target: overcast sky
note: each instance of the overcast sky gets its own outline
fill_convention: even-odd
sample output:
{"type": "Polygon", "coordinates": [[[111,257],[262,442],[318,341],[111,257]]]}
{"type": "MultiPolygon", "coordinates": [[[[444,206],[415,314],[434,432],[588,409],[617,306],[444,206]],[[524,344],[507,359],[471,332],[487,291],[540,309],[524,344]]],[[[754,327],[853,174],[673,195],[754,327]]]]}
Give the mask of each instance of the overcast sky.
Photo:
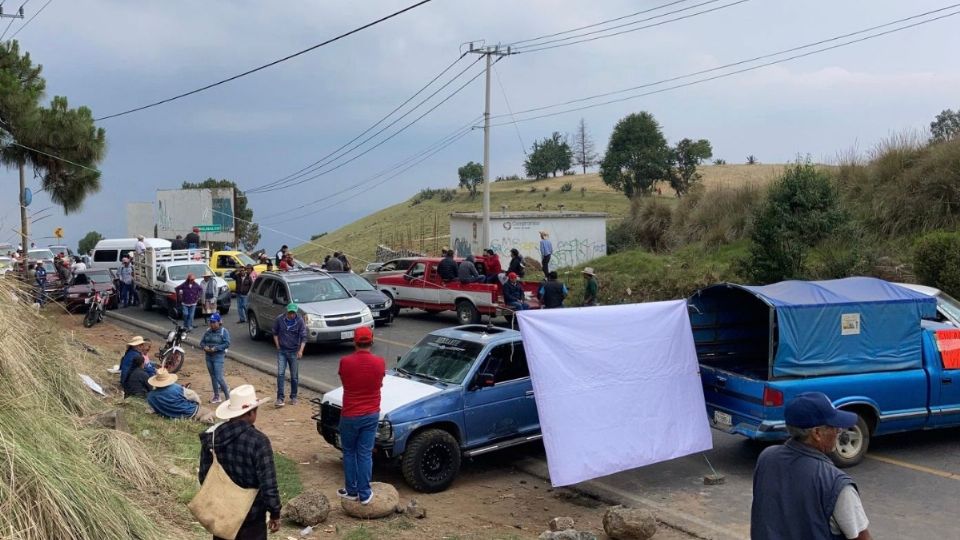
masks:
{"type": "MultiPolygon", "coordinates": [[[[108,153],[102,164],[102,190],[87,199],[81,212],[65,217],[58,208],[34,226],[33,236],[50,236],[55,225],[64,227],[71,247],[90,229],[111,237],[126,236],[125,202],[154,201],[154,191],[212,177],[232,179],[246,190],[291,174],[337,148],[378,120],[457,58],[460,43],[472,40],[507,43],[582,26],[663,4],[668,0],[490,0],[483,2],[435,0],[395,19],[266,70],[173,103],[98,123],[107,131],[108,153]]],[[[960,107],[959,16],[862,43],[699,85],[582,111],[494,128],[492,135],[492,175],[522,174],[523,147],[553,131],[571,133],[582,116],[601,151],[617,119],[643,109],[655,115],[671,143],[687,136],[711,140],[715,156],[736,164],[752,153],[765,163],[789,161],[802,153],[824,162],[853,147],[865,151],[893,132],[924,129],[940,110],[960,107]]],[[[100,117],[186,91],[292,53],[411,4],[414,0],[242,1],[201,2],[180,0],[55,0],[16,37],[43,68],[49,97],[65,94],[72,106],[87,105],[100,117]]],[[[495,66],[504,90],[493,78],[493,115],[507,112],[504,92],[514,112],[665,79],[870,27],[947,5],[940,1],[850,0],[753,0],[681,21],[592,42],[508,57],[495,66]]],[[[314,234],[335,229],[373,211],[405,199],[423,187],[455,186],[457,167],[470,160],[482,161],[482,132],[478,129],[423,163],[376,187],[370,183],[299,211],[292,208],[345,189],[425,149],[483,112],[483,77],[393,140],[334,172],[289,189],[249,196],[256,216],[281,215],[264,221],[262,247],[299,244],[314,234]]],[[[1,169],[5,195],[0,196],[1,241],[17,241],[16,170],[1,169]]],[[[37,212],[51,205],[41,193],[30,208],[37,212]]],[[[688,14],[734,2],[725,0],[677,14],[688,14]]],[[[25,9],[29,18],[45,1],[30,0],[25,9]]],[[[451,77],[476,59],[471,54],[450,72],[451,77]]],[[[11,12],[22,0],[5,0],[5,12],[11,12]]],[[[706,0],[691,0],[668,9],[687,8],[706,0]]],[[[458,81],[439,94],[437,100],[462,83],[458,81]]],[[[480,70],[477,63],[461,81],[480,70]]]]}

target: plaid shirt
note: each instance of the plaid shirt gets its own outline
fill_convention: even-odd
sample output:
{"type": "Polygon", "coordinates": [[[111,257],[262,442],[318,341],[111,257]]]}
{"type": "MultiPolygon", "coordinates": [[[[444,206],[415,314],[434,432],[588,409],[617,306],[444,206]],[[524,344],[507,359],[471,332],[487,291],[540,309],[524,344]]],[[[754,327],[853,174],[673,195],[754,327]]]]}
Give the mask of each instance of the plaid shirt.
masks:
{"type": "MultiPolygon", "coordinates": [[[[263,520],[265,513],[269,512],[271,519],[279,519],[280,515],[281,505],[271,444],[268,437],[247,422],[234,420],[216,426],[215,443],[217,459],[230,478],[241,488],[259,488],[258,494],[246,518],[246,522],[263,520]]],[[[210,449],[211,431],[200,434],[201,446],[199,481],[203,482],[212,464],[210,449]]]]}

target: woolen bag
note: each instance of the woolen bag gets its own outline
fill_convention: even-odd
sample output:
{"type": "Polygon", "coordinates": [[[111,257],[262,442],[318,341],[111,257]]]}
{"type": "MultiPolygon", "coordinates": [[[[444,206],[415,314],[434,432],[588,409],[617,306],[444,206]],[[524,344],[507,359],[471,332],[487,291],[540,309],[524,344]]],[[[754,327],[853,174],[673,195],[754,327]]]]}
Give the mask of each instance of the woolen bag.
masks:
{"type": "Polygon", "coordinates": [[[241,488],[231,479],[219,463],[214,448],[215,434],[218,424],[211,432],[211,445],[212,463],[199,491],[187,506],[192,514],[206,530],[215,536],[229,540],[234,540],[252,506],[258,492],[258,488],[241,488]]]}

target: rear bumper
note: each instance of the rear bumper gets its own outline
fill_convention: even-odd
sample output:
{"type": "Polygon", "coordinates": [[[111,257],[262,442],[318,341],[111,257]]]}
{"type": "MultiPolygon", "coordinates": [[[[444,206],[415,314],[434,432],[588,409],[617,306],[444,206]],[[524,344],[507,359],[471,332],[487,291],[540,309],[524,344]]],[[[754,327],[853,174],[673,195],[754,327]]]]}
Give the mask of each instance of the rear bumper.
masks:
{"type": "Polygon", "coordinates": [[[740,414],[735,411],[708,406],[708,416],[711,427],[722,432],[740,435],[754,440],[765,441],[781,441],[788,438],[785,422],[781,420],[760,420],[740,414]],[[729,415],[732,420],[730,424],[721,424],[716,421],[716,411],[729,415]]]}

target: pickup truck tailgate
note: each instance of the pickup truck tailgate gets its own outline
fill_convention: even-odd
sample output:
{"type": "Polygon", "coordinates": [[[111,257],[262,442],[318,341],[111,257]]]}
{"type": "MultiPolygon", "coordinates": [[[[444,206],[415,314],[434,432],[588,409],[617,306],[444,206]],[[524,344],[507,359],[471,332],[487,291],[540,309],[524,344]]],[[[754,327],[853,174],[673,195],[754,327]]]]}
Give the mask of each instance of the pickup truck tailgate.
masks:
{"type": "Polygon", "coordinates": [[[782,406],[782,393],[774,390],[774,394],[779,394],[779,401],[775,400],[765,405],[764,400],[773,398],[773,395],[765,395],[769,392],[767,382],[722,370],[701,364],[700,369],[708,416],[713,428],[730,433],[738,433],[753,438],[776,440],[784,437],[782,422],[773,422],[779,429],[773,433],[771,422],[764,423],[769,410],[767,406],[782,406]]]}

